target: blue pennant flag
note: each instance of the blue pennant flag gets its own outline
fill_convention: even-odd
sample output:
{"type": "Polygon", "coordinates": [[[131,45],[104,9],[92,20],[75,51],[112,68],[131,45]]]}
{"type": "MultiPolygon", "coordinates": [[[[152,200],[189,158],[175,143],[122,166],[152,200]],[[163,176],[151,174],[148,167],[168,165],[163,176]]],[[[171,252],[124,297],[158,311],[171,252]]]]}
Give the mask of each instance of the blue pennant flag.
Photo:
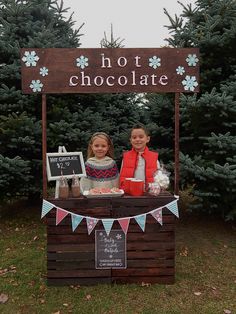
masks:
{"type": "Polygon", "coordinates": [[[172,202],[169,204],[164,207],[166,207],[177,217],[179,218],[179,214],[178,210],[177,201],[173,201],[175,202],[172,202]]]}
{"type": "Polygon", "coordinates": [[[45,200],[43,200],[42,208],[41,217],[42,219],[53,207],[54,209],[54,205],[49,202],[45,200]]]}
{"type": "Polygon", "coordinates": [[[72,224],[72,230],[75,231],[75,230],[82,220],[83,218],[84,217],[79,215],[73,214],[71,214],[72,224]]]}
{"type": "Polygon", "coordinates": [[[140,227],[143,231],[144,233],[145,229],[146,219],[146,214],[144,214],[142,215],[134,216],[134,217],[136,221],[139,225],[140,227]]]}
{"type": "Polygon", "coordinates": [[[111,230],[114,220],[115,219],[102,219],[102,222],[107,235],[109,236],[109,234],[111,230]]]}

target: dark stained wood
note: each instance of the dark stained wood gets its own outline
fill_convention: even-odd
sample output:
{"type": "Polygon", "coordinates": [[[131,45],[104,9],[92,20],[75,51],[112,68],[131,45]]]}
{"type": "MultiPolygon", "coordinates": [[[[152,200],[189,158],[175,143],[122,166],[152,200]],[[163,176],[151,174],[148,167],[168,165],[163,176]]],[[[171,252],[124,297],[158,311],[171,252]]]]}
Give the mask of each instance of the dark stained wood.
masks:
{"type": "MultiPolygon", "coordinates": [[[[175,217],[167,208],[163,208],[163,225],[161,226],[151,215],[147,215],[145,232],[142,231],[135,220],[131,219],[127,235],[127,269],[95,269],[95,242],[94,231],[88,236],[87,227],[85,219],[80,223],[75,232],[72,231],[70,214],[57,226],[55,226],[56,209],[54,208],[47,215],[47,279],[48,285],[89,285],[105,283],[156,283],[169,284],[174,283],[175,271],[175,217]]],[[[126,196],[119,198],[114,198],[88,199],[84,198],[63,200],[57,199],[47,199],[54,205],[74,213],[98,218],[119,217],[129,217],[137,214],[150,212],[149,211],[163,206],[176,199],[169,192],[163,192],[157,197],[150,196],[134,197],[126,196]]],[[[100,220],[94,230],[99,230],[104,229],[100,220]]],[[[122,229],[117,221],[114,222],[113,229],[122,229]]]]}
{"type": "Polygon", "coordinates": [[[103,277],[97,277],[83,278],[79,277],[73,278],[60,278],[58,275],[58,278],[48,278],[47,280],[47,284],[50,286],[61,286],[70,285],[68,286],[75,285],[73,286],[79,285],[88,286],[102,284],[110,284],[112,283],[111,278],[111,276],[103,277]]]}
{"type": "Polygon", "coordinates": [[[47,130],[46,126],[47,122],[47,117],[46,113],[47,109],[46,102],[46,95],[44,94],[42,94],[42,163],[43,163],[42,167],[43,173],[43,198],[46,199],[47,197],[47,181],[46,162],[47,144],[47,130]]]}
{"type": "MultiPolygon", "coordinates": [[[[43,84],[42,89],[37,92],[46,94],[53,93],[103,93],[158,92],[193,92],[185,89],[182,83],[186,76],[195,76],[198,83],[199,84],[199,62],[194,66],[189,66],[186,60],[189,54],[195,54],[199,57],[199,49],[195,48],[115,48],[117,49],[99,48],[92,49],[86,48],[23,48],[21,51],[21,59],[22,87],[23,93],[35,93],[31,87],[32,81],[39,80],[43,84]],[[26,66],[22,59],[26,51],[31,53],[34,51],[39,58],[35,66],[26,66]],[[76,60],[81,56],[88,58],[88,64],[83,68],[78,67],[76,60]],[[150,59],[154,57],[160,58],[160,65],[155,68],[149,65],[150,59]],[[184,75],[178,75],[176,71],[178,66],[183,66],[185,70],[184,75]],[[48,68],[48,75],[44,76],[40,75],[40,69],[44,67],[48,68]]],[[[194,89],[194,93],[199,91],[199,85],[194,89]]]]}
{"type": "Polygon", "coordinates": [[[175,93],[175,150],[174,148],[175,156],[175,172],[174,189],[175,195],[178,195],[179,193],[179,107],[180,97],[180,93],[175,93]]]}

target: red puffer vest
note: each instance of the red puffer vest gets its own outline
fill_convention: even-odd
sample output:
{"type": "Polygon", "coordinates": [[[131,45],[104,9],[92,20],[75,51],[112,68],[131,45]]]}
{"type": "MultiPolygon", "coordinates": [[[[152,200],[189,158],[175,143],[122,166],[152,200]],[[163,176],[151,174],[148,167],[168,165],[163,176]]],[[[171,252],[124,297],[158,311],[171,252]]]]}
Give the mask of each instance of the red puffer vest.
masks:
{"type": "MultiPolygon", "coordinates": [[[[123,156],[123,161],[122,168],[120,174],[120,188],[124,188],[124,184],[125,178],[135,177],[134,176],[135,170],[137,166],[138,158],[138,154],[133,148],[132,150],[124,153],[123,156]]],[[[141,155],[145,160],[145,182],[146,186],[149,183],[153,182],[153,175],[157,168],[158,153],[150,151],[147,147],[146,147],[144,151],[141,155]]]]}

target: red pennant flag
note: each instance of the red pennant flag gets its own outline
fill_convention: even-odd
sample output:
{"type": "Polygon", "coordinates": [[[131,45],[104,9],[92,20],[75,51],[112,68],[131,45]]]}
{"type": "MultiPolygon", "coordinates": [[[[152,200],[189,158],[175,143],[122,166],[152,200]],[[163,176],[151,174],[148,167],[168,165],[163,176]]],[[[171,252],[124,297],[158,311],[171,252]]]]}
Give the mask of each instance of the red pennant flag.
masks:
{"type": "Polygon", "coordinates": [[[128,229],[130,221],[130,218],[126,218],[122,219],[118,219],[118,221],[124,233],[127,234],[128,229]]]}
{"type": "Polygon", "coordinates": [[[67,216],[69,212],[66,211],[60,208],[57,208],[56,215],[56,225],[57,225],[67,216]]]}

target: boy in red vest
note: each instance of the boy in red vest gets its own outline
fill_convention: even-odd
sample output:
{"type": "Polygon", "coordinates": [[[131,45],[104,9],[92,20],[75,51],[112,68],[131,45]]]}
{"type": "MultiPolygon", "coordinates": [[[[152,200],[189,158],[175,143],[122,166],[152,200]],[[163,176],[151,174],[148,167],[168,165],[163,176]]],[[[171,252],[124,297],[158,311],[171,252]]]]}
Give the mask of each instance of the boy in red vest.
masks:
{"type": "Polygon", "coordinates": [[[122,165],[120,173],[120,188],[124,188],[124,182],[126,178],[134,178],[142,180],[145,182],[145,189],[147,189],[149,183],[154,181],[153,177],[156,170],[157,171],[159,163],[158,158],[158,153],[148,150],[147,144],[150,140],[149,134],[146,128],[143,125],[139,124],[131,128],[130,141],[133,149],[123,154],[123,158],[122,165]]]}

